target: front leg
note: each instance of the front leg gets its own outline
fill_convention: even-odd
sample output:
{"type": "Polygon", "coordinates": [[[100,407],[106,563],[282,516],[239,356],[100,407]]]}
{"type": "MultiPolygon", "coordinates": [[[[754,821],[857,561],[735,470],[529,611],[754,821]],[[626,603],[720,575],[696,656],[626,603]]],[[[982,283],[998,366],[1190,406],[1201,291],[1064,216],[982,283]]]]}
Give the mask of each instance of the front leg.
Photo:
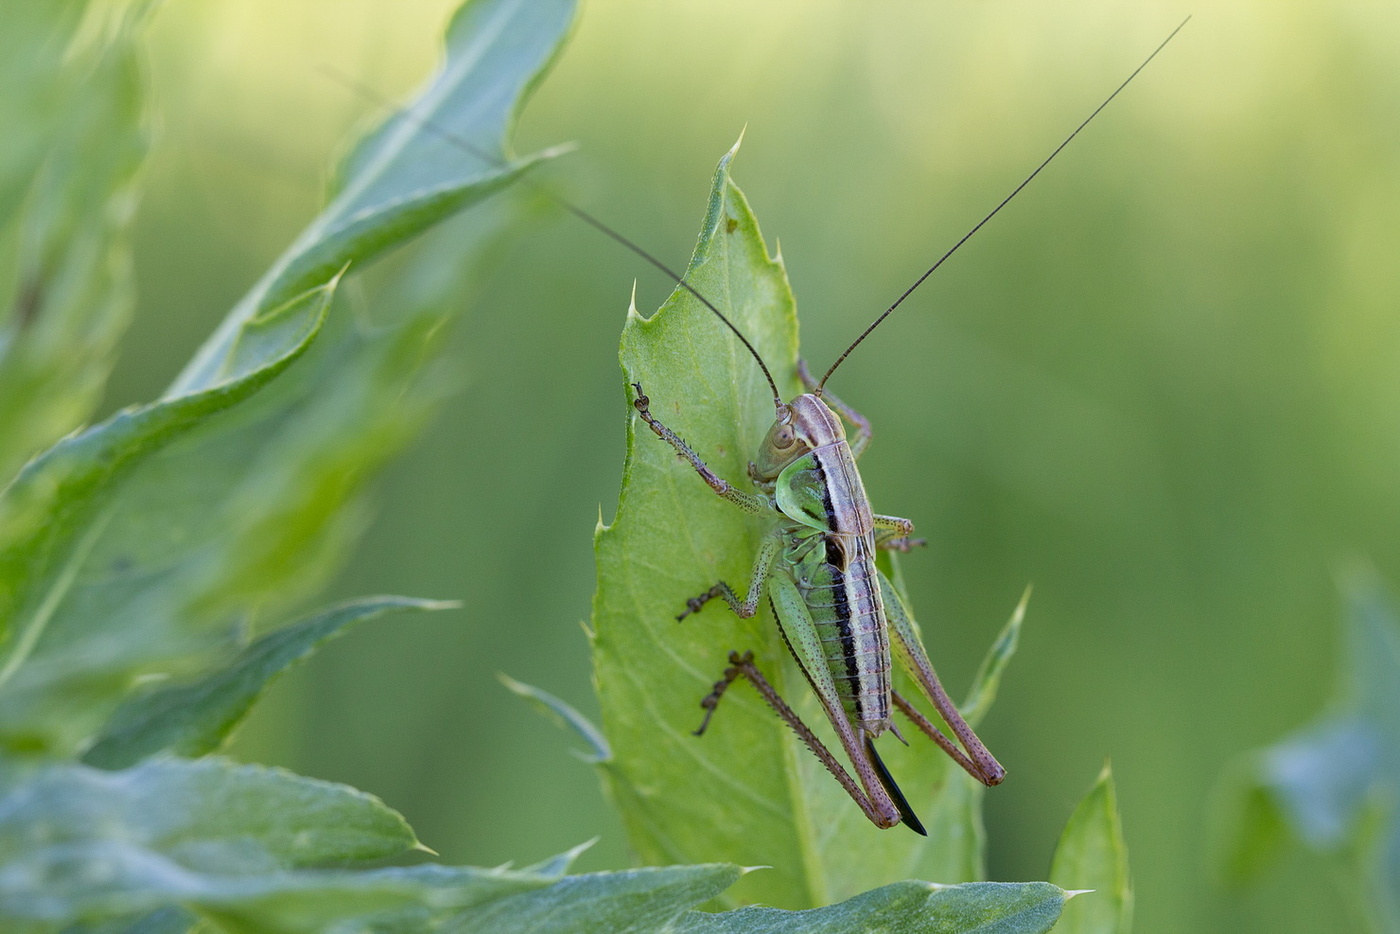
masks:
{"type": "Polygon", "coordinates": [[[723,498],[750,513],[761,514],[772,512],[773,508],[768,498],[742,492],[710,470],[696,452],[678,435],[654,417],[649,410],[650,399],[644,394],[640,383],[632,383],[638,395],[633,403],[640,416],[653,432],[673,447],[681,457],[685,458],[713,491],[723,498]]]}
{"type": "Polygon", "coordinates": [[[687,601],[687,609],[676,617],[678,622],[698,611],[711,599],[721,596],[737,616],[747,619],[755,614],[774,560],[781,549],[783,541],[781,526],[776,526],[765,537],[761,544],[753,566],[749,588],[745,599],[741,601],[731,587],[723,581],[719,581],[709,590],[687,601]]]}

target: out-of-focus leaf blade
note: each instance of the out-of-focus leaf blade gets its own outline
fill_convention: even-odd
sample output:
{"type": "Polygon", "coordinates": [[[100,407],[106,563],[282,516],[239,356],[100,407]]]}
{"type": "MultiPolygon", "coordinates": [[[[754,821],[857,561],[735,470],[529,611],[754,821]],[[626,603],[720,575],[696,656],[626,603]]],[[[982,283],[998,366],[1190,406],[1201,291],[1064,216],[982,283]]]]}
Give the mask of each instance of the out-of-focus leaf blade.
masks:
{"type": "Polygon", "coordinates": [[[588,752],[578,754],[587,761],[598,763],[608,762],[612,755],[606,739],[591,721],[571,705],[550,693],[501,674],[499,678],[506,688],[529,703],[559,726],[566,727],[587,744],[588,752]]]}
{"type": "Polygon", "coordinates": [[[25,713],[32,690],[52,674],[32,657],[107,517],[107,508],[118,492],[119,484],[146,460],[210,418],[249,398],[305,352],[322,324],[334,287],[334,280],[247,324],[258,339],[237,345],[218,383],[197,386],[188,394],[120,412],[104,423],[65,439],[35,460],[0,494],[0,638],[4,638],[0,668],[0,742],[27,745],[30,724],[25,713]]]}
{"type": "Polygon", "coordinates": [[[109,769],[125,768],[162,751],[191,758],[218,750],[269,685],[284,670],[314,653],[323,643],[343,633],[347,626],[395,609],[439,610],[455,604],[399,597],[375,597],[345,603],[275,631],[255,641],[225,665],[205,673],[195,682],[162,686],[130,698],[114,713],[96,742],[82,757],[87,764],[109,769]]]}
{"type": "MultiPolygon", "coordinates": [[[[981,833],[976,791],[953,784],[950,763],[934,745],[915,737],[907,748],[888,737],[880,749],[917,813],[937,814],[944,839],[876,829],[787,728],[745,683],[730,689],[704,737],[691,735],[703,715],[699,703],[725,668],[729,650],[753,650],[759,667],[808,724],[829,736],[826,720],[806,683],[792,666],[767,607],[751,620],[740,620],[717,604],[679,625],[674,618],[687,600],[721,580],[746,582],[761,526],[714,495],[667,446],[634,419],[630,424],[623,488],[616,518],[595,536],[599,581],[594,603],[592,645],[604,730],[614,756],[601,766],[640,859],[647,863],[736,861],[775,868],[746,878],[726,898],[794,907],[826,904],[899,877],[922,876],[945,882],[972,881],[980,871],[981,833]]],[[[640,381],[658,418],[686,438],[717,474],[745,487],[746,465],[773,420],[771,392],[754,360],[721,322],[688,293],[678,288],[652,319],[630,311],[620,351],[625,384],[640,381]]],[[[793,300],[782,265],[769,255],[746,200],[729,178],[730,152],[717,169],[706,218],[685,280],[721,308],[764,357],[784,394],[796,393],[797,327],[793,300]]],[[[990,665],[984,683],[993,687],[1000,662],[990,665]]]]}
{"type": "Polygon", "coordinates": [[[144,82],[137,47],[149,3],[97,4],[32,2],[7,6],[0,38],[0,126],[6,127],[0,146],[0,478],[8,479],[23,461],[81,424],[98,400],[132,304],[131,271],[125,235],[137,200],[135,182],[147,149],[144,82]]]}
{"type": "Polygon", "coordinates": [[[1127,934],[1131,931],[1132,901],[1126,845],[1123,838],[1111,769],[1106,765],[1094,786],[1076,808],[1062,835],[1053,859],[1050,881],[1069,890],[1093,890],[1073,900],[1065,907],[1063,918],[1056,930],[1065,934],[1127,934]]]}
{"type": "Polygon", "coordinates": [[[168,906],[153,911],[116,919],[89,923],[81,922],[64,928],[61,934],[186,934],[200,923],[199,918],[187,910],[176,906],[168,906]]]}
{"type": "Polygon", "coordinates": [[[510,158],[508,138],[521,104],[553,60],[575,16],[574,0],[469,0],[456,13],[446,33],[446,64],[405,111],[394,115],[352,151],[343,168],[335,197],[231,313],[171,388],[177,393],[218,363],[242,321],[348,263],[362,264],[420,233],[437,222],[501,189],[546,153],[516,160],[510,158]]]}
{"type": "MultiPolygon", "coordinates": [[[[333,314],[317,346],[298,367],[251,402],[149,459],[127,480],[90,541],[85,560],[69,562],[66,595],[52,609],[52,620],[0,702],[0,735],[9,734],[11,747],[66,754],[80,749],[133,686],[146,677],[189,678],[241,645],[257,614],[275,613],[320,587],[365,521],[364,488],[376,469],[405,445],[447,392],[457,387],[460,368],[443,359],[449,322],[503,230],[519,218],[517,205],[501,198],[482,204],[430,238],[398,283],[370,298],[385,320],[333,314]]],[[[439,182],[481,194],[519,169],[485,171],[441,134],[463,135],[502,148],[515,112],[552,59],[572,19],[573,5],[563,0],[528,5],[509,0],[474,0],[454,22],[444,73],[429,84],[417,106],[435,123],[398,116],[367,152],[334,208],[310,228],[364,260],[368,248],[350,228],[375,217],[374,250],[421,232],[424,204],[441,220],[450,206],[425,195],[396,220],[378,209],[397,210],[394,191],[410,202],[439,182]]],[[[269,278],[236,310],[166,397],[215,381],[278,328],[270,303],[269,278]]],[[[321,257],[292,277],[301,282],[307,268],[328,268],[321,257]]]]}
{"type": "Polygon", "coordinates": [[[985,657],[974,679],[972,688],[960,711],[970,725],[978,725],[995,699],[1003,672],[1016,650],[1031,591],[1027,588],[1008,621],[985,657]]]}
{"type": "Polygon", "coordinates": [[[1246,881],[1257,873],[1291,841],[1344,860],[1350,874],[1365,877],[1356,889],[1367,902],[1363,909],[1387,930],[1400,927],[1400,818],[1393,803],[1400,798],[1400,627],[1387,596],[1373,574],[1359,574],[1349,581],[1344,660],[1338,697],[1321,719],[1271,747],[1251,754],[1236,765],[1226,780],[1233,813],[1227,817],[1222,867],[1230,881],[1246,881]]]}

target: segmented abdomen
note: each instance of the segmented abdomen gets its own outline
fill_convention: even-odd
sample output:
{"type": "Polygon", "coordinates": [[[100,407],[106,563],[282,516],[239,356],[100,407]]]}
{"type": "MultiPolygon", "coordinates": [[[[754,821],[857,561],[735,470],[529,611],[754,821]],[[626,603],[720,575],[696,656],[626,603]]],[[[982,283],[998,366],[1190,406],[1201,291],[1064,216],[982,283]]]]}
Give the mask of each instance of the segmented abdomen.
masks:
{"type": "Polygon", "coordinates": [[[813,554],[805,564],[798,584],[815,624],[827,664],[842,704],[853,724],[875,736],[889,728],[891,664],[886,622],[875,576],[873,544],[869,536],[850,536],[828,533],[824,536],[825,554],[813,554]]]}

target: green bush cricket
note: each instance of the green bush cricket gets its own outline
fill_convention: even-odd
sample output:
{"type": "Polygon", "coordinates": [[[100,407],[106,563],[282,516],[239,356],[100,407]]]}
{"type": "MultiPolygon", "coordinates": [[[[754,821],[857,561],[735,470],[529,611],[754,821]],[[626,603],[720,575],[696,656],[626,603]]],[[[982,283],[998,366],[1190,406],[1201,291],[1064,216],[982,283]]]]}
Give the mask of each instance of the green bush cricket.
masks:
{"type": "MultiPolygon", "coordinates": [[[[824,389],[828,379],[860,343],[948,259],[1032,181],[1161,51],[1185,24],[1185,20],[1016,187],[934,263],[854,340],[817,381],[799,364],[799,376],[807,391],[784,403],[767,365],[747,338],[716,305],[668,265],[589,212],[545,189],[540,190],[564,209],[657,268],[711,311],[751,353],[773,392],[775,419],[747,472],[756,492],[745,492],[713,472],[679,435],[656,418],[640,383],[631,403],[641,421],[685,459],[717,495],[744,510],[771,521],[755,558],[748,586],[742,596],[724,581],[685,601],[680,621],[721,597],[739,617],[753,617],[766,597],[787,648],[818,699],[854,771],[854,777],[764,677],[750,652],[731,651],[723,675],[701,702],[705,714],[696,734],[704,734],[724,693],[739,678],[747,679],[878,828],[890,828],[902,822],[921,835],[925,830],[876,751],[874,740],[888,731],[904,742],[892,717],[896,709],[974,778],[988,786],[999,784],[1007,773],[968,725],[941,684],[919,636],[917,626],[892,582],[875,566],[878,550],[906,551],[919,543],[910,520],[873,513],[856,464],[871,439],[870,422],[824,389]],[[951,739],[892,685],[893,662],[898,662],[953,735],[951,739]],[[842,418],[855,430],[848,441],[842,418]]],[[[446,131],[437,131],[445,139],[484,160],[499,164],[499,159],[446,131]]],[[[369,98],[383,99],[354,81],[335,76],[369,98]]]]}
{"type": "Polygon", "coordinates": [[[679,435],[656,418],[641,384],[634,383],[633,407],[648,427],[687,461],[717,495],[740,509],[771,521],[754,560],[747,590],[742,596],[724,581],[688,600],[678,622],[719,597],[741,618],[753,617],[766,596],[784,642],[821,705],[855,773],[854,777],[764,677],[750,652],[730,651],[727,669],[700,704],[706,713],[695,734],[703,734],[726,690],[744,677],[829,771],[872,823],[883,829],[903,823],[920,835],[927,833],[875,749],[874,740],[888,731],[904,742],[892,720],[895,708],[973,777],[989,787],[1001,783],[1007,773],[966,722],[942,686],[899,592],[875,563],[878,549],[906,551],[916,544],[910,520],[873,513],[856,464],[871,439],[870,421],[824,390],[826,382],[851,352],[934,272],[1024,188],[1108,105],[1182,28],[1184,21],[1015,189],[947,251],[857,337],[817,381],[800,362],[799,375],[806,391],[785,403],[768,368],[751,343],[716,306],[677,276],[677,280],[729,327],[754,357],[774,394],[775,420],[747,469],[755,492],[747,493],[713,472],[679,435]],[[948,727],[952,740],[892,686],[892,667],[896,659],[948,727]],[[843,419],[856,431],[848,442],[843,419]]]}

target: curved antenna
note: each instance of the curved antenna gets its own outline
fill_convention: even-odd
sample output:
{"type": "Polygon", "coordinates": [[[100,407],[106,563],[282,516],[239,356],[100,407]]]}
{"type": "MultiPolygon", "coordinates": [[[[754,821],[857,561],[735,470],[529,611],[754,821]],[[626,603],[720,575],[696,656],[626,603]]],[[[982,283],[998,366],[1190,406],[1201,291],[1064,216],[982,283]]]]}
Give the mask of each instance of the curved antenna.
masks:
{"type": "MultiPolygon", "coordinates": [[[[781,407],[783,401],[769,369],[753,345],[734,323],[707,298],[671,267],[617,230],[584,209],[539,183],[523,178],[518,182],[543,195],[574,216],[624,247],[667,276],[697,299],[728,327],[755,359],[772,391],[776,407],[781,407]]],[[[389,111],[392,116],[402,116],[445,141],[498,168],[508,168],[506,162],[449,129],[407,108],[400,107],[388,98],[354,78],[328,65],[321,65],[320,70],[329,77],[389,111]]]]}
{"type": "Polygon", "coordinates": [[[826,381],[860,343],[867,337],[933,273],[1013,199],[1103,110],[1114,100],[1184,27],[1191,17],[1187,16],[1131,74],[1040,163],[1037,167],[998,204],[935,262],[856,338],[843,352],[825,373],[817,385],[815,394],[820,396],[826,381]]]}

